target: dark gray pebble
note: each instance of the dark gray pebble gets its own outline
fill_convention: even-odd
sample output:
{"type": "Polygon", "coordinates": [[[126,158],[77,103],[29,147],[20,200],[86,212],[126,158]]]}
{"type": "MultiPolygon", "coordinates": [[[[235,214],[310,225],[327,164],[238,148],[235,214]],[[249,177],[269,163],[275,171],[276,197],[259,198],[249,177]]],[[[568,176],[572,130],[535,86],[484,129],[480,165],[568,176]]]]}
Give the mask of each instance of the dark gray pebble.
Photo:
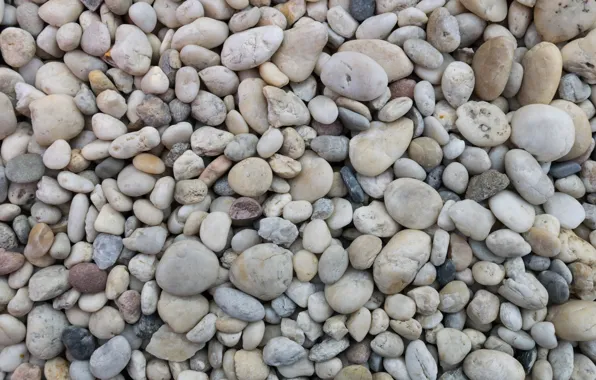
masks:
{"type": "Polygon", "coordinates": [[[479,202],[487,199],[505,189],[509,186],[510,182],[509,178],[504,174],[493,169],[491,169],[479,175],[473,176],[470,180],[465,196],[466,199],[470,199],[479,202]]]}
{"type": "Polygon", "coordinates": [[[95,172],[99,178],[103,179],[110,178],[115,178],[120,171],[121,171],[125,164],[125,160],[120,160],[112,157],[108,157],[98,164],[95,169],[95,172]]]}
{"type": "Polygon", "coordinates": [[[90,358],[96,347],[95,339],[91,333],[87,329],[75,326],[67,326],[64,330],[61,336],[61,340],[73,358],[77,360],[87,360],[90,358]]]}
{"type": "Polygon", "coordinates": [[[554,272],[558,274],[564,278],[567,283],[567,284],[571,284],[573,280],[573,276],[571,271],[568,267],[562,260],[558,259],[553,259],[555,260],[552,260],[550,265],[549,270],[554,272]]]}
{"type": "Polygon", "coordinates": [[[523,259],[526,267],[534,271],[543,271],[548,269],[550,265],[550,260],[549,258],[536,255],[527,255],[523,257],[523,259]]]}
{"type": "Polygon", "coordinates": [[[341,176],[343,181],[347,187],[350,198],[356,203],[360,203],[364,202],[365,197],[364,192],[361,186],[357,180],[355,175],[350,167],[344,166],[340,171],[341,176]]]}
{"type": "Polygon", "coordinates": [[[439,189],[442,185],[442,176],[445,169],[445,165],[439,165],[431,170],[428,174],[425,180],[426,183],[435,189],[439,189]]]}
{"type": "Polygon", "coordinates": [[[141,316],[137,323],[133,325],[133,329],[136,336],[144,340],[146,339],[150,339],[152,336],[164,323],[158,315],[159,314],[155,313],[150,315],[141,315],[141,316]]]}
{"type": "Polygon", "coordinates": [[[18,244],[17,237],[12,229],[9,225],[0,222],[0,248],[7,250],[11,250],[17,247],[18,244]]]}
{"type": "Polygon", "coordinates": [[[542,272],[538,275],[538,279],[542,285],[546,288],[549,296],[549,303],[556,304],[561,304],[565,302],[569,299],[569,287],[567,283],[564,278],[560,275],[554,272],[546,270],[542,272]]]}
{"type": "Polygon", "coordinates": [[[171,100],[168,104],[172,118],[172,120],[176,123],[187,120],[191,112],[191,105],[182,102],[178,98],[171,100]]]}
{"type": "Polygon", "coordinates": [[[15,234],[17,238],[21,244],[27,244],[29,234],[31,230],[31,227],[28,221],[28,218],[24,215],[18,215],[13,221],[12,226],[15,234]]]}
{"type": "Polygon", "coordinates": [[[451,259],[448,259],[441,265],[437,267],[437,275],[436,279],[439,285],[442,287],[455,279],[456,273],[456,269],[455,265],[451,259]]]}
{"type": "Polygon", "coordinates": [[[168,106],[164,101],[157,97],[152,95],[146,95],[143,101],[137,107],[137,114],[144,123],[145,125],[157,127],[169,124],[172,118],[168,106]]]}
{"type": "Polygon", "coordinates": [[[374,0],[350,0],[350,13],[357,21],[361,22],[373,16],[375,11],[375,4],[376,4],[374,0]]]}

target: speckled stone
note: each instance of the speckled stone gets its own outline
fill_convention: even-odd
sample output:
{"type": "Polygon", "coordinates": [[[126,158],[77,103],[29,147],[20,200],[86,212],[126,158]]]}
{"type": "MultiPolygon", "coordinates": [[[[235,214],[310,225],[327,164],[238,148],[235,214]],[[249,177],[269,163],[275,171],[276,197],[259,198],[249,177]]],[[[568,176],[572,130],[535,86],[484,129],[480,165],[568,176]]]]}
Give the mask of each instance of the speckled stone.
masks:
{"type": "Polygon", "coordinates": [[[28,153],[16,156],[7,162],[5,170],[6,177],[12,182],[17,183],[25,183],[36,182],[43,176],[45,169],[41,156],[37,154],[28,153]]]}
{"type": "Polygon", "coordinates": [[[349,8],[350,13],[355,20],[361,22],[374,15],[375,9],[375,0],[351,0],[350,3],[350,10],[349,8]]]}
{"type": "Polygon", "coordinates": [[[445,169],[445,165],[439,165],[430,171],[427,176],[425,180],[426,183],[435,189],[439,189],[441,187],[442,183],[442,176],[445,169]]]}
{"type": "Polygon", "coordinates": [[[92,263],[81,263],[72,267],[69,271],[69,282],[71,286],[81,293],[97,293],[105,290],[107,279],[107,273],[104,271],[99,269],[97,265],[92,263]]]}
{"type": "Polygon", "coordinates": [[[510,182],[509,178],[504,174],[492,169],[479,175],[471,177],[465,196],[466,199],[470,199],[479,202],[485,200],[505,189],[509,186],[510,182]]]}
{"type": "Polygon", "coordinates": [[[581,171],[581,166],[579,163],[572,161],[566,161],[568,162],[555,163],[551,165],[549,172],[550,175],[557,179],[564,178],[577,173],[581,171]]]}
{"type": "Polygon", "coordinates": [[[224,196],[232,196],[236,194],[232,188],[230,186],[227,177],[223,177],[219,179],[218,179],[214,185],[213,190],[217,195],[224,196]]]}
{"type": "Polygon", "coordinates": [[[356,203],[362,203],[365,199],[365,195],[363,190],[361,186],[354,175],[353,171],[350,167],[344,166],[340,171],[341,177],[348,190],[349,195],[352,200],[356,203]]]}
{"type": "Polygon", "coordinates": [[[96,347],[95,339],[91,333],[87,329],[75,326],[68,326],[63,332],[61,336],[61,340],[72,357],[77,360],[87,360],[90,358],[96,347]]]}
{"type": "Polygon", "coordinates": [[[456,274],[456,268],[454,263],[450,258],[441,265],[437,267],[437,275],[436,279],[440,286],[442,287],[450,282],[455,280],[456,274]]]}
{"type": "Polygon", "coordinates": [[[157,313],[149,315],[141,315],[140,319],[133,325],[133,330],[136,336],[144,340],[146,339],[150,339],[152,336],[164,323],[157,313]]]}

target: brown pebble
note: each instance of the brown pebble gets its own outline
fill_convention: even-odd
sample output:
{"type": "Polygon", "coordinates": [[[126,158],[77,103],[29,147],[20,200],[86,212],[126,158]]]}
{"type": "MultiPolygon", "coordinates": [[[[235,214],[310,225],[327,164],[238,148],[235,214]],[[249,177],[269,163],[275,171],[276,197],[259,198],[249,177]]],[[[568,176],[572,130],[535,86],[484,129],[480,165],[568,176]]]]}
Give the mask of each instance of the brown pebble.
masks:
{"type": "Polygon", "coordinates": [[[450,244],[449,246],[448,257],[454,262],[456,271],[462,271],[469,267],[472,262],[473,258],[473,253],[465,238],[455,233],[450,233],[450,244]]]}
{"type": "Polygon", "coordinates": [[[251,198],[247,197],[240,197],[233,202],[230,207],[228,213],[230,217],[235,225],[248,225],[262,214],[262,208],[260,204],[255,200],[251,198]]]}
{"type": "Polygon", "coordinates": [[[11,376],[11,380],[41,380],[41,367],[28,363],[22,363],[15,369],[11,376]]]}
{"type": "Polygon", "coordinates": [[[317,136],[327,135],[336,136],[340,136],[343,131],[343,126],[338,118],[337,120],[330,124],[322,124],[314,120],[311,123],[312,128],[317,132],[317,136]]]}
{"type": "Polygon", "coordinates": [[[54,234],[48,225],[44,223],[37,223],[31,230],[28,239],[27,245],[25,248],[24,253],[27,258],[39,258],[46,254],[52,246],[54,239],[54,234]]]}
{"type": "Polygon", "coordinates": [[[130,324],[134,324],[139,320],[141,312],[141,297],[140,293],[134,290],[127,290],[118,298],[117,303],[118,308],[122,316],[126,323],[130,324]]]}
{"type": "Polygon", "coordinates": [[[69,283],[73,288],[82,293],[97,293],[105,290],[107,279],[107,273],[99,268],[96,264],[90,263],[81,263],[72,267],[69,272],[69,283]]]}
{"type": "Polygon", "coordinates": [[[1,248],[0,249],[0,276],[9,274],[21,268],[25,262],[25,258],[22,254],[15,252],[7,251],[1,248]]]}
{"type": "Polygon", "coordinates": [[[390,93],[391,91],[391,99],[402,97],[407,97],[413,100],[414,96],[414,88],[416,84],[415,80],[405,78],[394,82],[389,85],[390,93]]]}

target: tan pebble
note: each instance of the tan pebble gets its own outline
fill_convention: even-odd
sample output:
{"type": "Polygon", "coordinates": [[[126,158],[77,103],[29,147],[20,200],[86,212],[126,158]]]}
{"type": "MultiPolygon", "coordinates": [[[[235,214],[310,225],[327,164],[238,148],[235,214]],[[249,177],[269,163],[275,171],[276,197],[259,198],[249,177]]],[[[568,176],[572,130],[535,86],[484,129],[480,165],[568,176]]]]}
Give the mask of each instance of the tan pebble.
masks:
{"type": "Polygon", "coordinates": [[[51,247],[54,240],[54,234],[48,225],[44,223],[37,223],[31,230],[28,240],[27,245],[24,252],[25,256],[29,258],[39,258],[46,254],[51,247]]]}
{"type": "Polygon", "coordinates": [[[259,73],[265,82],[270,85],[278,87],[283,87],[289,83],[289,78],[282,72],[279,69],[276,65],[270,62],[265,62],[259,66],[259,73]]]}
{"type": "Polygon", "coordinates": [[[549,104],[552,100],[557,92],[562,71],[563,63],[561,53],[557,47],[553,44],[548,42],[543,42],[530,49],[525,55],[522,62],[524,70],[524,75],[521,87],[518,95],[518,99],[521,105],[535,104],[536,103],[549,104]]]}
{"type": "Polygon", "coordinates": [[[505,37],[497,37],[486,41],[476,52],[473,59],[472,66],[475,76],[475,92],[481,99],[489,101],[496,99],[504,90],[510,75],[513,59],[513,55],[515,47],[511,41],[505,37]]]}
{"type": "Polygon", "coordinates": [[[158,157],[154,155],[146,153],[142,153],[134,157],[133,162],[134,167],[139,170],[149,174],[162,174],[165,170],[165,165],[163,161],[158,157]]]}

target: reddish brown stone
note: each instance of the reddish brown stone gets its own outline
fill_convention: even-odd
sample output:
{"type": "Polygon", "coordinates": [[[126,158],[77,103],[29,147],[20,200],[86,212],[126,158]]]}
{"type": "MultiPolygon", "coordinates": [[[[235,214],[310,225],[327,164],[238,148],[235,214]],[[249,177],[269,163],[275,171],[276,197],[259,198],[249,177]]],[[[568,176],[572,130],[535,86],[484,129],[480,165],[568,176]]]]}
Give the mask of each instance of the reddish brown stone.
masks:
{"type": "Polygon", "coordinates": [[[233,162],[223,155],[221,155],[212,161],[205,169],[200,175],[199,178],[201,180],[209,187],[212,185],[228,171],[232,166],[233,162]]]}
{"type": "Polygon", "coordinates": [[[139,292],[134,290],[127,290],[119,297],[117,301],[117,305],[122,316],[126,323],[130,324],[134,324],[139,320],[141,312],[141,296],[139,292]]]}
{"type": "Polygon", "coordinates": [[[1,248],[0,249],[0,275],[4,275],[9,274],[21,268],[25,262],[25,258],[22,254],[15,252],[7,251],[1,248]]]}
{"type": "Polygon", "coordinates": [[[22,363],[15,369],[11,376],[11,380],[41,380],[41,375],[42,375],[40,367],[29,363],[22,363]]]}
{"type": "Polygon", "coordinates": [[[389,87],[391,94],[391,99],[402,97],[407,97],[413,99],[414,97],[414,88],[416,84],[415,80],[405,78],[394,82],[389,85],[389,87]]]}
{"type": "Polygon", "coordinates": [[[260,204],[255,200],[251,198],[247,197],[240,197],[233,202],[229,208],[228,213],[230,217],[235,225],[245,225],[249,224],[257,218],[262,215],[262,208],[260,204]]]}
{"type": "Polygon", "coordinates": [[[81,263],[72,267],[69,272],[69,283],[73,288],[82,293],[97,293],[105,290],[107,279],[107,273],[104,271],[99,269],[97,265],[92,263],[81,263]]]}

